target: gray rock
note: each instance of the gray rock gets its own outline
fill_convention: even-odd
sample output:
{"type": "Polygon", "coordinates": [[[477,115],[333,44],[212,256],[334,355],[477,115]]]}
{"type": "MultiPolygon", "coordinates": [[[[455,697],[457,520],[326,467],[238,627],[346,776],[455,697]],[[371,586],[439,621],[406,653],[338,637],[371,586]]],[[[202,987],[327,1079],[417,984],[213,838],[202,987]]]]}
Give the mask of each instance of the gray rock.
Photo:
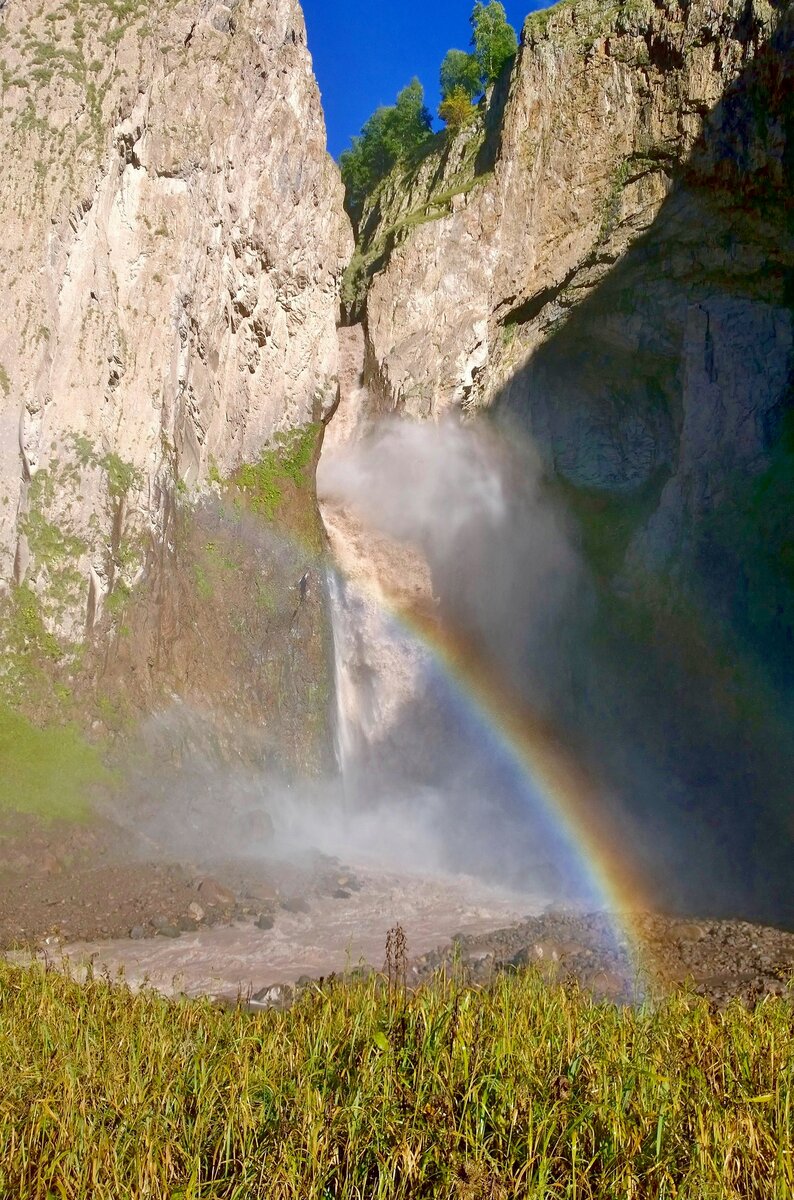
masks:
{"type": "Polygon", "coordinates": [[[236,898],[233,892],[213,877],[206,877],[198,883],[198,891],[201,898],[208,906],[215,907],[230,908],[234,906],[236,898]]]}
{"type": "Polygon", "coordinates": [[[275,1008],[279,1009],[287,1007],[293,998],[293,989],[287,984],[278,983],[264,988],[252,996],[252,1006],[264,1008],[275,1008]]]}
{"type": "Polygon", "coordinates": [[[269,913],[263,913],[258,916],[255,922],[257,928],[263,931],[271,930],[275,924],[275,920],[273,915],[269,913]]]}

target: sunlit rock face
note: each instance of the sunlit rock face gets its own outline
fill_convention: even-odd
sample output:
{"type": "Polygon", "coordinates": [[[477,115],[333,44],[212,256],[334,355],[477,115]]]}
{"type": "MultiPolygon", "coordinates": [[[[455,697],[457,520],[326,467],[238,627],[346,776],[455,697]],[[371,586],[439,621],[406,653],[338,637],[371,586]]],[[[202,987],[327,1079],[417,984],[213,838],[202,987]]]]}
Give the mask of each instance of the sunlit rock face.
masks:
{"type": "Polygon", "coordinates": [[[225,720],[219,743],[264,745],[282,761],[317,766],[317,739],[328,742],[327,628],[322,589],[312,588],[296,618],[296,584],[320,551],[322,535],[314,497],[313,471],[324,419],[336,396],[339,282],[353,245],[338,173],[326,150],[325,126],[298,0],[44,3],[16,0],[2,8],[3,120],[0,129],[0,279],[0,626],[4,635],[0,700],[20,705],[37,720],[67,713],[105,732],[171,702],[218,710],[225,720]],[[240,470],[264,462],[259,474],[240,470]]]}
{"type": "Polygon", "coordinates": [[[335,397],[337,283],[350,251],[350,228],[342,210],[339,175],[326,152],[324,123],[299,4],[293,0],[231,0],[225,3],[43,4],[18,0],[3,8],[3,122],[0,131],[3,306],[0,321],[2,424],[0,443],[0,578],[27,583],[40,597],[50,625],[76,638],[96,620],[109,594],[141,576],[145,540],[163,538],[168,496],[189,492],[257,457],[276,432],[316,421],[335,397]],[[48,525],[59,527],[60,541],[45,534],[48,525]]]}

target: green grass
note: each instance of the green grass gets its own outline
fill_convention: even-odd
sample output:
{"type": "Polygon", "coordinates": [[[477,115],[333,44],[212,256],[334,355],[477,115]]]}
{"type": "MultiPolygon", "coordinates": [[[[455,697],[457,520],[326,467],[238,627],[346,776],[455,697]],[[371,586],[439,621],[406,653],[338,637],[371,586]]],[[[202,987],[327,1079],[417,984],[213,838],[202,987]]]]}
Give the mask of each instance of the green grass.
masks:
{"type": "Polygon", "coordinates": [[[109,781],[110,774],[103,764],[98,750],[85,741],[76,729],[70,726],[38,728],[7,706],[0,703],[0,812],[32,814],[46,820],[60,819],[74,821],[84,820],[90,815],[90,791],[98,784],[109,781]]]}
{"type": "Polygon", "coordinates": [[[311,466],[321,427],[318,423],[276,434],[273,445],[265,450],[258,462],[246,464],[238,471],[235,481],[248,497],[251,508],[271,521],[275,519],[284,497],[285,486],[290,485],[298,489],[307,489],[311,484],[311,466]]]}
{"type": "Polygon", "coordinates": [[[150,1200],[377,1200],[440,1197],[462,1200],[594,1200],[782,1200],[794,1193],[794,1125],[791,1005],[771,998],[751,1012],[736,1005],[720,1013],[698,998],[678,994],[656,1009],[631,1010],[597,1004],[577,990],[548,987],[533,973],[503,977],[488,991],[468,989],[444,980],[407,997],[377,981],[309,990],[288,1013],[226,1011],[206,1002],[170,1002],[95,979],[80,987],[53,970],[0,967],[0,1194],[22,1200],[119,1200],[146,1197],[150,1200]]]}

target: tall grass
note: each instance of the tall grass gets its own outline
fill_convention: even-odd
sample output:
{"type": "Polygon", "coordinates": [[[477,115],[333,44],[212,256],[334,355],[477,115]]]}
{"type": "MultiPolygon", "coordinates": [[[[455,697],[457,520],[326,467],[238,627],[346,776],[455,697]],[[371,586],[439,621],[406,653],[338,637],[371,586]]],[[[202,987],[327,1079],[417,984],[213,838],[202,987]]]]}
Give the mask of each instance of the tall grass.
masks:
{"type": "Polygon", "coordinates": [[[753,1012],[736,1005],[721,1012],[693,995],[677,994],[658,1007],[635,1010],[594,1003],[585,992],[546,985],[535,973],[500,978],[489,990],[469,989],[444,978],[412,995],[378,980],[309,991],[288,1012],[227,1011],[204,1002],[173,1002],[98,980],[80,986],[56,972],[0,965],[0,1195],[25,1200],[120,1200],[124,1198],[242,1200],[421,1197],[496,1198],[658,1198],[783,1200],[794,1195],[794,1087],[792,1007],[783,999],[767,999],[753,1012]]]}

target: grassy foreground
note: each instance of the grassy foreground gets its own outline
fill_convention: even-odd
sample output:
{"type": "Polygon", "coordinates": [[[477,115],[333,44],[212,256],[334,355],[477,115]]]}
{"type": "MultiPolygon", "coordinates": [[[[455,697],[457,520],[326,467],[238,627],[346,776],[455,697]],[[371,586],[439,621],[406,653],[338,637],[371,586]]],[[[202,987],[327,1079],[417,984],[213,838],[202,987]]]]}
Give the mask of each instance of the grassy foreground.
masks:
{"type": "Polygon", "coordinates": [[[488,991],[467,989],[443,980],[407,998],[376,981],[308,992],[287,1013],[226,1011],[205,1002],[170,1002],[98,980],[81,987],[54,972],[0,965],[0,1196],[74,1200],[313,1198],[455,1197],[459,1200],[570,1197],[776,1200],[794,1194],[794,1017],[786,1000],[768,999],[751,1013],[738,1005],[720,1013],[698,998],[677,995],[659,1007],[635,1011],[594,1004],[585,993],[546,986],[534,973],[502,978],[488,991]]]}

